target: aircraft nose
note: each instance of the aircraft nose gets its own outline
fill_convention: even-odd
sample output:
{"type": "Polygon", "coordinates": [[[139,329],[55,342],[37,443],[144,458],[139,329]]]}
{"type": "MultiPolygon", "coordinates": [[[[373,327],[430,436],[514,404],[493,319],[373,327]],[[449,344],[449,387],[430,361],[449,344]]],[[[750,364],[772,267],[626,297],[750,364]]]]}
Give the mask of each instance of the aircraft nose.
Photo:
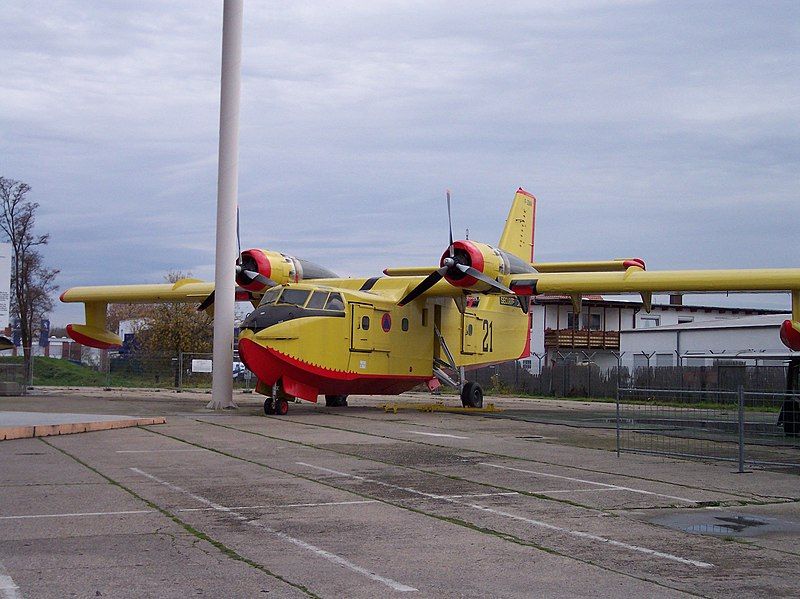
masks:
{"type": "Polygon", "coordinates": [[[243,331],[238,344],[240,358],[248,369],[254,373],[259,380],[268,385],[273,385],[281,377],[282,369],[280,361],[273,357],[267,348],[262,346],[252,338],[254,333],[250,331],[243,331]]]}

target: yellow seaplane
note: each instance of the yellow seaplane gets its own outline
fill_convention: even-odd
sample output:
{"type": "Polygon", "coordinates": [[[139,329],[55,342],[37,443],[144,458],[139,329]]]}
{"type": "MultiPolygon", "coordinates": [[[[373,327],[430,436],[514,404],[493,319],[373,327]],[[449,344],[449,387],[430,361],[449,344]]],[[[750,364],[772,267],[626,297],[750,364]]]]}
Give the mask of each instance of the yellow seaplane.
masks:
{"type": "MultiPolygon", "coordinates": [[[[530,300],[540,294],[570,295],[578,311],[582,294],[640,294],[648,312],[653,293],[680,292],[770,291],[791,293],[792,317],[781,325],[781,341],[792,350],[800,350],[800,269],[769,269],[646,271],[644,261],[635,258],[600,261],[547,263],[533,260],[536,197],[521,188],[516,192],[499,242],[494,246],[467,239],[454,241],[450,224],[450,242],[435,267],[396,267],[384,269],[384,276],[365,278],[340,278],[322,266],[274,251],[253,248],[240,253],[236,269],[236,300],[252,302],[253,309],[242,322],[238,345],[241,359],[258,379],[257,391],[267,396],[263,407],[267,413],[285,414],[292,396],[315,403],[322,394],[328,406],[344,406],[350,394],[399,394],[423,383],[434,389],[443,383],[459,389],[463,406],[482,407],[483,391],[477,383],[465,381],[464,370],[527,357],[530,352],[530,300]]],[[[68,333],[75,341],[93,347],[110,349],[121,345],[120,337],[106,329],[106,312],[108,303],[198,302],[200,309],[213,309],[213,283],[186,278],[172,284],[75,287],[62,293],[61,302],[84,302],[87,323],[68,325],[68,333]]],[[[450,197],[447,193],[448,220],[450,221],[450,197]]]]}

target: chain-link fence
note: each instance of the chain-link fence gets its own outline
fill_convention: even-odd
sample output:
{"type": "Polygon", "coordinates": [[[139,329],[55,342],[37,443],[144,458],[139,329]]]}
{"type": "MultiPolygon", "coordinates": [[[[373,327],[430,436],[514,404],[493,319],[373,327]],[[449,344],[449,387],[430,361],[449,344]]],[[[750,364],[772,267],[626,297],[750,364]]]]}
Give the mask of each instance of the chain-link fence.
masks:
{"type": "MultiPolygon", "coordinates": [[[[173,389],[180,391],[185,389],[206,390],[211,388],[211,373],[212,355],[204,353],[180,353],[176,355],[170,353],[122,352],[93,350],[83,347],[81,352],[74,352],[67,357],[32,355],[30,372],[26,378],[22,352],[17,356],[0,356],[0,392],[9,395],[19,395],[28,387],[68,386],[78,387],[173,389]]],[[[255,386],[255,376],[245,368],[235,351],[231,375],[235,389],[250,390],[255,386]]]]}
{"type": "Polygon", "coordinates": [[[643,453],[738,462],[740,472],[746,464],[776,465],[800,467],[800,394],[750,392],[741,387],[738,391],[681,390],[646,388],[634,388],[620,389],[617,404],[617,452],[643,453]]]}
{"type": "MultiPolygon", "coordinates": [[[[748,365],[721,360],[710,366],[641,366],[634,368],[622,364],[622,354],[617,353],[600,365],[600,359],[590,352],[560,352],[555,361],[544,355],[533,354],[525,367],[521,361],[512,361],[467,372],[467,379],[479,383],[487,394],[504,394],[526,396],[595,398],[613,400],[619,388],[645,388],[708,391],[735,391],[741,385],[746,391],[780,393],[786,389],[787,367],[778,365],[748,365]]],[[[26,386],[77,386],[119,388],[211,389],[211,353],[171,353],[99,351],[73,344],[70,352],[57,357],[33,356],[31,375],[26,379],[21,368],[23,357],[1,356],[0,362],[9,368],[5,381],[26,386]]],[[[256,378],[236,356],[231,373],[235,388],[248,390],[255,388],[256,378]]]]}
{"type": "Polygon", "coordinates": [[[28,386],[25,375],[25,371],[24,364],[1,359],[0,357],[0,396],[17,395],[21,395],[25,394],[28,386]]]}
{"type": "MultiPolygon", "coordinates": [[[[179,374],[176,384],[176,389],[211,389],[212,377],[212,361],[213,355],[209,353],[181,353],[178,358],[178,370],[179,374]]],[[[256,378],[245,366],[239,357],[238,352],[234,352],[231,374],[233,381],[234,388],[249,391],[255,386],[256,378]]]]}
{"type": "Polygon", "coordinates": [[[581,362],[562,360],[549,363],[534,363],[533,373],[518,362],[509,362],[467,372],[467,378],[480,384],[489,393],[560,397],[615,398],[617,388],[648,388],[711,391],[735,391],[741,386],[748,391],[754,391],[779,393],[786,389],[787,366],[765,365],[754,366],[739,364],[721,363],[710,366],[657,366],[630,368],[618,362],[612,368],[602,368],[596,363],[586,359],[581,362]]]}

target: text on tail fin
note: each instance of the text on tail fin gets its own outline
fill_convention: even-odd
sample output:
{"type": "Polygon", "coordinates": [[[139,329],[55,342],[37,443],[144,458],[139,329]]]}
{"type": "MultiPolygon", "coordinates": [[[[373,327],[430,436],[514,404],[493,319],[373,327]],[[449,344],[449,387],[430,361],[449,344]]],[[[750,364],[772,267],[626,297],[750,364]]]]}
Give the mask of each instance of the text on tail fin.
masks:
{"type": "Polygon", "coordinates": [[[499,248],[518,257],[527,263],[533,262],[535,218],[536,198],[531,194],[520,187],[516,193],[499,242],[499,248]]]}

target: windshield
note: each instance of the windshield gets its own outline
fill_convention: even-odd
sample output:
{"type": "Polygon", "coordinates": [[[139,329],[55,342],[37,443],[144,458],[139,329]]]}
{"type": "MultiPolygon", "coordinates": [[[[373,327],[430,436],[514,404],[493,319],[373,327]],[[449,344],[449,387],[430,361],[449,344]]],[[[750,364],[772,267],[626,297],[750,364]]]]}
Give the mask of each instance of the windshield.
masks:
{"type": "Polygon", "coordinates": [[[307,290],[285,288],[277,303],[280,304],[286,304],[298,306],[303,306],[311,292],[307,290]]]}
{"type": "Polygon", "coordinates": [[[281,292],[281,288],[275,288],[271,289],[264,294],[259,304],[261,306],[274,303],[276,299],[277,299],[281,292]]]}

